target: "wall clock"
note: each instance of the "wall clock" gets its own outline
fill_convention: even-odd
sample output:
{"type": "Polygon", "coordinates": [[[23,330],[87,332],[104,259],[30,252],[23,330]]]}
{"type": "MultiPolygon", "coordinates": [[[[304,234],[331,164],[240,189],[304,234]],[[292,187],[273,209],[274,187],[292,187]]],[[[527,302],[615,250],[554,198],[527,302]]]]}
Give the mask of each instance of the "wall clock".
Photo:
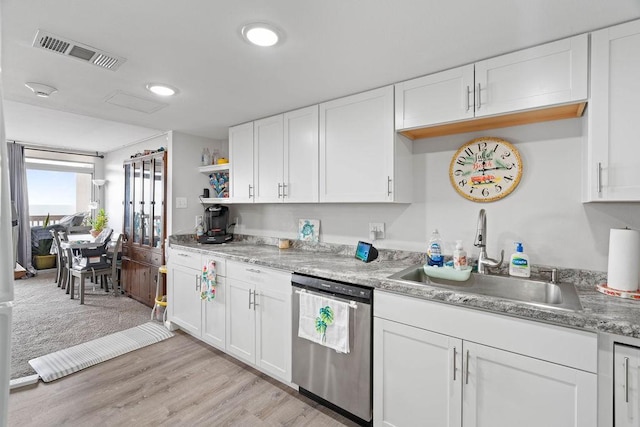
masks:
{"type": "Polygon", "coordinates": [[[520,155],[516,148],[510,143],[502,139],[493,137],[482,137],[470,141],[459,148],[453,157],[450,164],[449,173],[451,183],[458,193],[467,199],[478,202],[489,202],[501,199],[509,194],[516,188],[520,181],[522,173],[522,163],[520,155]]]}

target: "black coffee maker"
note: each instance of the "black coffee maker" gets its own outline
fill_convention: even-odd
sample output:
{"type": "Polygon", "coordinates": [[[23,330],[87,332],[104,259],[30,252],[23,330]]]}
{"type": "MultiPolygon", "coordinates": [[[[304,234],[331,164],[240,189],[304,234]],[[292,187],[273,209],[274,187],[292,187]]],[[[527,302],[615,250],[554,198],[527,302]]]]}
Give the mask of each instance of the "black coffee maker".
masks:
{"type": "Polygon", "coordinates": [[[233,238],[233,234],[228,232],[229,224],[229,211],[226,206],[216,205],[205,207],[203,219],[203,235],[198,238],[199,243],[216,244],[223,243],[231,241],[233,238]]]}

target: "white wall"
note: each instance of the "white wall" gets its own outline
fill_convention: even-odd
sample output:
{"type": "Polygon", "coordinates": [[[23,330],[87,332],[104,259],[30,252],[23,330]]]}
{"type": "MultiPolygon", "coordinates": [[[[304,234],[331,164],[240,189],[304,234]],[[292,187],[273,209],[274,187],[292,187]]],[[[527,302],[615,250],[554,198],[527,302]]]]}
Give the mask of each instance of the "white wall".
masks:
{"type": "Polygon", "coordinates": [[[478,251],[473,246],[479,209],[483,208],[487,211],[488,237],[487,249],[490,257],[498,257],[501,249],[505,249],[505,259],[514,251],[513,241],[521,241],[533,264],[606,271],[607,263],[609,229],[620,227],[640,228],[640,203],[581,204],[581,151],[586,138],[583,132],[585,118],[580,118],[413,141],[414,181],[414,201],[410,204],[395,205],[377,204],[231,205],[231,217],[240,216],[240,223],[235,232],[253,235],[293,238],[297,236],[298,218],[320,219],[321,240],[330,243],[352,244],[368,239],[368,222],[386,222],[386,239],[375,243],[377,247],[421,251],[425,250],[427,236],[437,227],[444,239],[446,253],[452,253],[455,240],[461,239],[469,253],[477,256],[478,251]],[[504,199],[490,203],[474,203],[458,195],[449,182],[448,170],[451,157],[461,145],[478,136],[496,136],[512,142],[520,152],[524,166],[522,179],[516,190],[504,199]]]}
{"type": "Polygon", "coordinates": [[[228,144],[224,141],[219,141],[172,131],[169,135],[169,159],[167,197],[169,204],[167,226],[167,234],[178,234],[195,233],[195,216],[203,214],[204,207],[200,204],[199,196],[203,194],[203,188],[210,188],[208,176],[199,172],[200,161],[203,148],[218,149],[221,156],[228,157],[228,144]],[[179,209],[175,207],[177,197],[187,198],[187,207],[179,209]]]}

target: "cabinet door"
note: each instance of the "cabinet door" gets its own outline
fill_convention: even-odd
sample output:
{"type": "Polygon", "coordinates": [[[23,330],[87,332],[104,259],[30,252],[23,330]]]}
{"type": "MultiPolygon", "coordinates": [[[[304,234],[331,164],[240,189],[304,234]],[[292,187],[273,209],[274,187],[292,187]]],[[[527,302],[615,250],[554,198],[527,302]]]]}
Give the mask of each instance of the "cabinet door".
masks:
{"type": "Polygon", "coordinates": [[[640,133],[640,105],[637,100],[637,95],[640,91],[640,31],[640,20],[593,32],[591,40],[591,98],[588,111],[589,119],[585,198],[586,201],[640,201],[640,182],[637,178],[637,165],[634,154],[637,149],[637,138],[640,133]]]}
{"type": "Polygon", "coordinates": [[[471,64],[466,66],[453,69],[395,84],[395,99],[396,129],[399,130],[426,126],[460,120],[474,118],[474,66],[471,64]]]}
{"type": "Polygon", "coordinates": [[[424,426],[461,427],[462,365],[462,341],[455,338],[375,317],[374,322],[374,421],[376,426],[400,426],[419,425],[424,426]]]}
{"type": "Polygon", "coordinates": [[[503,427],[555,427],[597,427],[597,375],[579,370],[465,341],[464,346],[463,426],[468,427],[482,426],[503,427]]]}
{"type": "Polygon", "coordinates": [[[226,281],[227,287],[226,312],[226,351],[230,354],[251,364],[255,364],[255,311],[253,307],[254,299],[254,286],[245,282],[227,277],[226,281]]]}
{"type": "Polygon", "coordinates": [[[170,265],[168,271],[168,307],[169,311],[168,315],[168,319],[186,331],[196,336],[201,336],[201,304],[199,287],[200,271],[182,266],[178,265],[170,265]]]}
{"type": "Polygon", "coordinates": [[[283,149],[283,115],[278,115],[253,122],[254,124],[254,164],[255,202],[266,202],[270,203],[282,201],[283,167],[284,156],[283,149]]]}
{"type": "Polygon", "coordinates": [[[394,174],[394,160],[393,85],[320,104],[320,202],[373,202],[392,201],[392,189],[394,174]]]}
{"type": "Polygon", "coordinates": [[[253,122],[229,128],[229,147],[231,168],[230,173],[231,193],[230,197],[237,202],[252,202],[254,193],[253,138],[253,122]]]}
{"type": "Polygon", "coordinates": [[[226,318],[225,302],[226,298],[226,285],[225,278],[218,276],[216,290],[215,299],[211,301],[203,301],[202,306],[203,340],[212,345],[222,350],[225,350],[225,340],[226,318]]]}
{"type": "Polygon", "coordinates": [[[640,403],[640,348],[616,343],[614,346],[614,425],[617,427],[638,426],[640,423],[640,411],[639,407],[640,403]]]}
{"type": "Polygon", "coordinates": [[[576,102],[588,98],[588,35],[584,34],[475,63],[475,116],[479,117],[535,108],[557,104],[576,102]]]}
{"type": "Polygon", "coordinates": [[[319,176],[318,161],[318,146],[319,142],[318,129],[319,111],[316,105],[284,114],[284,176],[283,201],[288,202],[318,202],[318,182],[319,176]]]}
{"type": "Polygon", "coordinates": [[[287,382],[291,382],[291,354],[292,350],[291,337],[291,288],[289,275],[283,275],[284,283],[280,284],[273,283],[256,285],[256,365],[266,372],[287,382]],[[281,291],[284,286],[288,291],[281,291]]]}

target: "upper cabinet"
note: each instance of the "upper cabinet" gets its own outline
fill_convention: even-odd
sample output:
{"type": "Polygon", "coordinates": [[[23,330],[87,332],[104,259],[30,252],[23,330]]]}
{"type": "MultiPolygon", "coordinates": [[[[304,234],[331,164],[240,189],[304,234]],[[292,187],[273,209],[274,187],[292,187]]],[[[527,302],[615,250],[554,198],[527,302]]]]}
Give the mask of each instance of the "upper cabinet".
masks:
{"type": "Polygon", "coordinates": [[[393,123],[393,85],[334,100],[320,104],[320,193],[319,202],[409,202],[411,195],[411,148],[403,137],[395,135],[393,123]]]}
{"type": "Polygon", "coordinates": [[[581,116],[584,108],[584,102],[588,96],[588,34],[578,36],[519,51],[450,70],[396,84],[395,91],[396,129],[412,139],[524,124],[533,122],[581,116]]]}
{"type": "Polygon", "coordinates": [[[586,155],[583,201],[640,201],[640,182],[636,179],[637,167],[633,154],[637,149],[637,138],[640,133],[640,105],[637,100],[637,95],[640,91],[640,29],[640,20],[593,32],[591,42],[591,99],[588,114],[588,139],[586,155]]]}
{"type": "Polygon", "coordinates": [[[254,122],[243,124],[229,128],[229,149],[231,166],[230,173],[231,192],[230,197],[232,202],[252,202],[254,195],[254,181],[253,170],[254,158],[253,154],[254,122]]]}
{"type": "Polygon", "coordinates": [[[232,180],[232,202],[274,203],[283,202],[318,202],[318,106],[316,105],[230,128],[229,136],[232,180]]]}

